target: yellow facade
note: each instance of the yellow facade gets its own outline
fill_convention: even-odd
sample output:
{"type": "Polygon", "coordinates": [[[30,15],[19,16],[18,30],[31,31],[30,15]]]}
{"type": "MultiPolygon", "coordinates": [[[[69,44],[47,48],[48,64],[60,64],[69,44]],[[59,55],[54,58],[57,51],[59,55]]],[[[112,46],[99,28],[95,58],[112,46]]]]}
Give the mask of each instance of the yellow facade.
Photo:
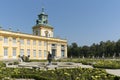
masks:
{"type": "Polygon", "coordinates": [[[36,25],[32,27],[33,31],[33,34],[27,34],[19,32],[14,32],[10,30],[6,30],[0,29],[0,59],[17,59],[19,55],[20,56],[30,56],[30,59],[46,59],[47,57],[48,51],[52,54],[55,59],[57,57],[62,58],[66,58],[67,56],[67,40],[58,38],[55,38],[53,34],[54,34],[53,30],[54,28],[49,25],[48,22],[48,15],[46,15],[42,10],[42,12],[39,16],[38,14],[38,19],[36,21],[36,25]]]}
{"type": "Polygon", "coordinates": [[[50,51],[52,54],[52,49],[55,49],[56,50],[55,55],[55,57],[60,57],[58,58],[67,57],[67,40],[65,40],[57,38],[42,37],[28,34],[25,34],[18,32],[19,33],[15,32],[3,30],[0,30],[0,59],[14,59],[18,58],[18,55],[22,56],[23,55],[27,56],[30,55],[30,59],[46,59],[47,57],[47,51],[50,51]],[[63,49],[64,53],[61,52],[63,49]],[[15,52],[12,50],[16,50],[15,52]],[[23,52],[20,51],[24,50],[23,51],[23,52]],[[31,51],[28,51],[29,50],[31,51]]]}

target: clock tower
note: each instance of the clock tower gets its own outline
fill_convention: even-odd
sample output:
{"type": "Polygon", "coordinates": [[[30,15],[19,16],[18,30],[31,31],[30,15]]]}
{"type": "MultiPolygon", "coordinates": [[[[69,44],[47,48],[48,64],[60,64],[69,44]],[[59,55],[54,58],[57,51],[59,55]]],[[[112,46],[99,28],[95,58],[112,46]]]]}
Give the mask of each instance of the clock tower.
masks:
{"type": "Polygon", "coordinates": [[[33,35],[40,36],[49,37],[53,37],[53,27],[49,25],[48,20],[48,16],[46,13],[45,15],[44,8],[42,8],[42,12],[38,15],[38,19],[36,20],[36,24],[37,25],[33,26],[33,35]]]}

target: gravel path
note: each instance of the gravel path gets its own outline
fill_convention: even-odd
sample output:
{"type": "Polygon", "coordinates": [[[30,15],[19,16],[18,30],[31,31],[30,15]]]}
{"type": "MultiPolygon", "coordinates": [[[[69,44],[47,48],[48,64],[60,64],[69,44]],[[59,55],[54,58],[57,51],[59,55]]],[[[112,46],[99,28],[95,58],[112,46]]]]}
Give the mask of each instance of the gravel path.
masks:
{"type": "Polygon", "coordinates": [[[115,76],[120,76],[120,69],[106,69],[106,72],[110,74],[117,75],[115,76]]]}
{"type": "MultiPolygon", "coordinates": [[[[120,69],[105,69],[107,73],[118,76],[120,76],[120,69]]],[[[77,65],[81,66],[83,68],[93,68],[93,67],[89,65],[85,65],[78,63],[77,65]]]]}
{"type": "MultiPolygon", "coordinates": [[[[77,67],[88,68],[94,68],[90,65],[84,65],[81,63],[77,63],[67,62],[66,61],[63,65],[63,62],[58,62],[56,63],[61,65],[51,65],[46,67],[49,69],[55,69],[56,67],[59,68],[65,68],[65,67],[69,68],[67,67],[71,68],[71,66],[73,67],[77,67]],[[65,63],[72,63],[73,65],[66,65],[65,63]],[[61,67],[59,66],[62,65],[61,67]]],[[[107,73],[112,74],[118,76],[120,76],[120,69],[105,69],[107,73]]],[[[31,66],[34,66],[38,64],[38,62],[30,62],[32,63],[20,63],[24,66],[28,66],[28,64],[31,66]]],[[[46,62],[45,64],[47,64],[46,62]]],[[[10,67],[9,65],[8,67],[10,67]]],[[[12,65],[12,67],[13,67],[13,66],[12,65]]],[[[33,67],[31,67],[31,68],[32,68],[33,67]]],[[[43,68],[44,70],[44,67],[43,68]]],[[[41,69],[42,69],[42,68],[41,67],[41,69]]]]}

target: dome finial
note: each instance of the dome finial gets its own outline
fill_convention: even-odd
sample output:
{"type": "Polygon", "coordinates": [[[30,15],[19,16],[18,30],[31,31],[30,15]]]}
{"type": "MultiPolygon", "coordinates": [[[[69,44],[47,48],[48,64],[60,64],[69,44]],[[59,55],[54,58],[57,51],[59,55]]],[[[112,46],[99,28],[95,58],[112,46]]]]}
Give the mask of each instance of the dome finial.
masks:
{"type": "Polygon", "coordinates": [[[45,14],[44,9],[44,7],[42,7],[42,14],[45,14]]]}

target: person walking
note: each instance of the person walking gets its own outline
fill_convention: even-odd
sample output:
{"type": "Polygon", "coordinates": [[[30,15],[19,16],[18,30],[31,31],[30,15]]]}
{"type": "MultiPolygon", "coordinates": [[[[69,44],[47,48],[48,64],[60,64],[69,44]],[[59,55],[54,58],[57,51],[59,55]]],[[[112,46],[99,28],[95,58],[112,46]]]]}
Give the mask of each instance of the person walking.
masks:
{"type": "Polygon", "coordinates": [[[48,57],[47,55],[48,65],[50,65],[52,60],[52,56],[48,50],[48,57]]]}

